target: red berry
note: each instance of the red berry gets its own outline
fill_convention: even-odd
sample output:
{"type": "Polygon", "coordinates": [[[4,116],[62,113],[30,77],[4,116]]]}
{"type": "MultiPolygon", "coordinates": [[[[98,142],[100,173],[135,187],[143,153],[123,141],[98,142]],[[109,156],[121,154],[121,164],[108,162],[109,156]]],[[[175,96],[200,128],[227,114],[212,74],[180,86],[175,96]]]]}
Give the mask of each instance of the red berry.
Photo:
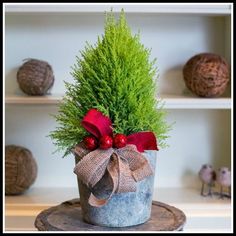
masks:
{"type": "Polygon", "coordinates": [[[95,150],[97,148],[98,144],[98,142],[96,138],[92,136],[86,136],[83,140],[87,149],[91,150],[95,150]]]}
{"type": "Polygon", "coordinates": [[[125,147],[127,143],[127,137],[123,134],[116,134],[113,140],[114,143],[114,147],[119,148],[125,147]]]}
{"type": "Polygon", "coordinates": [[[113,141],[112,137],[109,136],[109,135],[105,135],[101,137],[100,142],[100,148],[103,149],[107,149],[112,147],[113,141]]]}

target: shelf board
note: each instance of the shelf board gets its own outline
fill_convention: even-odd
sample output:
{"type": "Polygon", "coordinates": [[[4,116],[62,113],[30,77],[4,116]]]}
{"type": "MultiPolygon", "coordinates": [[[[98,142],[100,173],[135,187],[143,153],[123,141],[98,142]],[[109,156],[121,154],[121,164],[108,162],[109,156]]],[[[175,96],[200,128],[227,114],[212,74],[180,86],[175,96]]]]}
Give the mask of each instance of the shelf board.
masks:
{"type": "MultiPolygon", "coordinates": [[[[164,95],[160,97],[162,98],[161,99],[164,103],[164,108],[167,109],[231,109],[232,105],[231,102],[231,98],[224,97],[222,98],[203,98],[195,97],[188,95],[184,96],[176,95],[164,95]]],[[[5,103],[8,104],[26,104],[31,105],[35,104],[50,105],[58,105],[61,100],[63,95],[61,94],[54,94],[52,95],[38,96],[16,95],[6,95],[5,99],[5,103]]]]}
{"type": "Polygon", "coordinates": [[[232,5],[228,3],[228,4],[221,3],[207,4],[191,4],[186,3],[182,4],[163,3],[141,4],[132,4],[128,3],[126,4],[114,3],[110,4],[104,3],[94,3],[90,4],[86,3],[82,4],[72,4],[68,3],[56,4],[39,4],[35,3],[27,4],[9,4],[9,3],[5,5],[6,13],[103,13],[113,8],[113,12],[120,12],[123,7],[126,13],[160,13],[183,14],[199,14],[216,15],[227,15],[231,14],[231,9],[232,5]]]}
{"type": "Polygon", "coordinates": [[[162,95],[161,98],[164,101],[165,105],[164,107],[167,109],[231,109],[232,105],[231,102],[231,98],[226,97],[212,98],[207,98],[197,97],[190,95],[162,95]]]}
{"type": "MultiPolygon", "coordinates": [[[[200,194],[200,189],[194,188],[155,188],[154,193],[153,200],[164,202],[171,205],[174,205],[183,209],[193,216],[194,215],[198,215],[201,211],[205,211],[206,215],[212,216],[215,211],[221,214],[221,216],[230,216],[231,204],[231,200],[227,198],[223,200],[218,198],[220,196],[208,197],[202,197],[200,194]]],[[[75,198],[79,198],[79,192],[77,188],[67,187],[56,188],[32,187],[26,193],[22,195],[8,196],[5,197],[5,203],[6,215],[13,215],[15,211],[29,211],[34,214],[33,209],[34,207],[36,211],[42,209],[59,204],[64,201],[75,198]]]]}
{"type": "MultiPolygon", "coordinates": [[[[161,188],[157,189],[154,189],[154,194],[153,199],[176,207],[180,209],[185,213],[187,220],[184,230],[186,231],[215,230],[230,231],[232,219],[232,204],[230,199],[219,199],[218,196],[208,197],[204,197],[200,196],[200,190],[195,188],[161,188]]],[[[79,193],[77,188],[41,188],[31,187],[25,194],[16,196],[5,196],[5,221],[7,230],[36,230],[34,227],[34,221],[36,216],[42,211],[46,209],[59,204],[70,199],[79,198],[79,193]]]]}
{"type": "Polygon", "coordinates": [[[46,104],[44,105],[51,104],[59,104],[62,98],[62,96],[61,94],[57,94],[40,96],[31,96],[25,95],[21,94],[23,95],[6,95],[5,99],[5,103],[8,104],[46,104]]]}

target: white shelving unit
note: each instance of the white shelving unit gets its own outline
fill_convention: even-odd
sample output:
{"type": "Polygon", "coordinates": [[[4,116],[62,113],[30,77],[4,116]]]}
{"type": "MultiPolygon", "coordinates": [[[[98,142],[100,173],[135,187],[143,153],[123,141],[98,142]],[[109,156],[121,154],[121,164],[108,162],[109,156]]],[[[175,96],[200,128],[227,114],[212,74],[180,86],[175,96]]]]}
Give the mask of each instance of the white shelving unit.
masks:
{"type": "Polygon", "coordinates": [[[55,147],[52,142],[47,136],[57,125],[51,115],[56,114],[65,90],[63,81],[73,82],[70,75],[71,67],[75,62],[75,56],[85,47],[85,41],[95,43],[98,35],[103,34],[104,12],[112,8],[116,14],[123,8],[126,12],[129,25],[134,33],[141,31],[141,40],[145,46],[152,49],[151,57],[157,57],[157,65],[160,71],[158,96],[164,103],[164,107],[168,112],[167,121],[174,124],[168,140],[169,148],[158,151],[157,166],[157,172],[155,178],[155,200],[166,202],[182,209],[187,215],[186,231],[229,232],[232,227],[232,209],[230,200],[223,200],[199,197],[199,182],[197,173],[203,163],[210,163],[216,169],[222,166],[231,167],[232,152],[231,147],[231,113],[233,105],[231,91],[232,81],[224,95],[218,98],[200,98],[187,92],[182,75],[182,69],[187,60],[194,55],[201,52],[213,52],[223,56],[231,63],[231,53],[232,37],[231,26],[232,4],[213,4],[46,4],[9,4],[5,5],[5,144],[14,144],[24,146],[31,150],[38,164],[38,177],[30,190],[22,196],[6,197],[5,218],[6,230],[35,230],[33,223],[36,215],[42,210],[66,200],[78,197],[76,177],[73,173],[74,161],[72,156],[62,159],[62,153],[53,154],[55,147]],[[24,58],[36,58],[48,61],[53,67],[55,78],[55,82],[50,95],[44,96],[29,96],[22,94],[16,80],[16,73],[24,58]]]}

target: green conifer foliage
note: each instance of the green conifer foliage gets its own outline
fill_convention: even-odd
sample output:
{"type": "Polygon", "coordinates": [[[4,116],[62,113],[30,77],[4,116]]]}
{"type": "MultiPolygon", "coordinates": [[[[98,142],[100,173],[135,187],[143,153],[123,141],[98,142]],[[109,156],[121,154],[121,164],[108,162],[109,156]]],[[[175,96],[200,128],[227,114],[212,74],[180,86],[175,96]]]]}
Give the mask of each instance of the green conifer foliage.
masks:
{"type": "Polygon", "coordinates": [[[126,21],[124,12],[122,10],[119,20],[116,20],[112,12],[106,14],[105,31],[104,35],[98,38],[97,43],[93,46],[87,43],[85,49],[81,52],[81,56],[76,58],[76,63],[72,69],[72,73],[74,80],[74,84],[66,83],[66,93],[59,108],[59,112],[55,117],[59,126],[49,134],[59,149],[67,150],[65,154],[69,153],[71,148],[80,142],[86,134],[85,130],[81,125],[81,120],[90,108],[96,108],[106,115],[109,116],[113,123],[114,133],[123,133],[127,135],[135,132],[144,131],[153,131],[156,135],[160,147],[166,146],[165,140],[170,127],[165,121],[166,113],[163,109],[162,101],[156,99],[157,79],[157,69],[155,66],[155,61],[149,61],[150,50],[145,48],[141,43],[139,33],[133,36],[129,27],[126,21]]]}

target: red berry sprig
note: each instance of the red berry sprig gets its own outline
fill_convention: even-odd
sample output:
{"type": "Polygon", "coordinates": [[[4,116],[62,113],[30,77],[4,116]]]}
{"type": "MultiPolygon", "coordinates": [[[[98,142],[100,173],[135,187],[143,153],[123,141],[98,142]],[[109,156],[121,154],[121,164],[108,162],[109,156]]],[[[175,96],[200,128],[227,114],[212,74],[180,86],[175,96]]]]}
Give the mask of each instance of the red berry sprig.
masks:
{"type": "Polygon", "coordinates": [[[99,141],[93,136],[87,136],[83,139],[85,146],[87,149],[92,151],[99,147],[99,148],[104,149],[108,149],[112,147],[112,146],[115,148],[122,148],[126,146],[127,144],[127,137],[123,134],[116,134],[113,139],[111,136],[107,135],[102,136],[99,141]]]}
{"type": "Polygon", "coordinates": [[[121,148],[126,146],[127,142],[127,137],[123,134],[116,134],[113,139],[113,143],[115,148],[121,148]]]}
{"type": "Polygon", "coordinates": [[[94,150],[98,147],[98,143],[97,139],[93,136],[86,136],[83,140],[86,148],[89,150],[94,150]]]}
{"type": "Polygon", "coordinates": [[[99,147],[102,149],[107,149],[111,148],[113,144],[113,140],[112,137],[109,136],[109,135],[105,135],[101,137],[99,141],[99,147]]]}

